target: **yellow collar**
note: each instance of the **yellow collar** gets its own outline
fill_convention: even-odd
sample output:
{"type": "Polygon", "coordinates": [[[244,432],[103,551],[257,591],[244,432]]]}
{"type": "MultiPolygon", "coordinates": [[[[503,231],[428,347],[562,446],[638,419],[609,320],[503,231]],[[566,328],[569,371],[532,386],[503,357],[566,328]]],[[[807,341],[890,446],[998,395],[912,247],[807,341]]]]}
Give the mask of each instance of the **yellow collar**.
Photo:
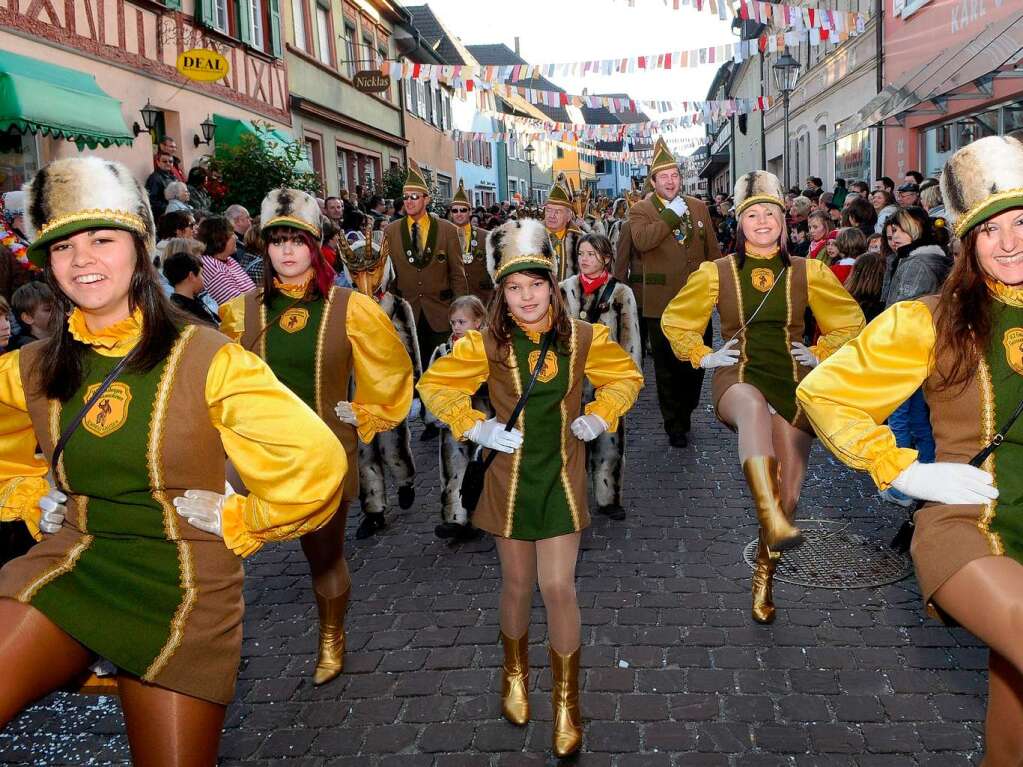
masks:
{"type": "Polygon", "coordinates": [[[107,356],[123,356],[132,350],[140,339],[142,332],[142,313],[137,309],[128,317],[94,333],[87,326],[85,315],[80,309],[74,308],[68,319],[68,325],[71,335],[80,342],[96,348],[98,352],[107,356]]]}
{"type": "Polygon", "coordinates": [[[312,280],[312,275],[300,284],[284,283],[274,277],[273,283],[275,288],[289,297],[294,298],[302,298],[306,293],[309,285],[312,280]]]}
{"type": "Polygon", "coordinates": [[[1023,307],[1023,286],[1013,286],[1005,284],[987,277],[985,277],[985,281],[989,289],[996,299],[1005,304],[1016,307],[1023,307]]]}
{"type": "Polygon", "coordinates": [[[414,218],[410,215],[406,215],[406,222],[410,231],[413,224],[416,223],[429,227],[430,223],[429,213],[425,212],[418,218],[414,218]]]}
{"type": "Polygon", "coordinates": [[[757,253],[747,248],[746,253],[747,257],[759,260],[768,260],[777,256],[780,251],[780,247],[774,247],[769,253],[757,253]]]}
{"type": "Polygon", "coordinates": [[[563,228],[563,229],[556,231],[548,229],[549,235],[554,237],[561,241],[565,236],[568,230],[568,227],[563,228]]]}
{"type": "Polygon", "coordinates": [[[519,319],[509,312],[509,315],[515,323],[526,335],[533,343],[539,343],[541,335],[546,332],[552,327],[553,321],[553,307],[549,307],[546,315],[544,319],[528,325],[519,320],[519,319]]]}

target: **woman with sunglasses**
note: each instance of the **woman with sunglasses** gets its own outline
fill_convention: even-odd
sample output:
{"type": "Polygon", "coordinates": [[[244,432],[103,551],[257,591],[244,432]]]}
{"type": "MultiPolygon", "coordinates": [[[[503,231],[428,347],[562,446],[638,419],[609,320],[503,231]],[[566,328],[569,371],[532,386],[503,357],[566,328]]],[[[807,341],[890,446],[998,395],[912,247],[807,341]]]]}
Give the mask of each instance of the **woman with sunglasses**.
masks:
{"type": "Polygon", "coordinates": [[[739,459],[754,501],[759,527],[759,544],[752,584],[752,618],[759,623],[771,623],[775,617],[772,590],[773,575],[782,551],[801,545],[802,533],[792,522],[806,471],[813,432],[795,397],[796,386],[809,370],[857,334],[864,324],[862,311],[824,262],[789,255],[785,233],[784,200],[780,182],[772,173],[756,170],[738,179],[734,194],[738,225],[735,254],[701,265],[664,311],[661,325],[677,357],[703,369],[714,369],[713,396],[718,419],[737,432],[739,459]],[[717,352],[704,345],[701,337],[716,306],[725,343],[717,352]],[[806,308],[812,309],[822,334],[816,346],[802,345],[806,308]]]}
{"type": "Polygon", "coordinates": [[[155,232],[148,199],[125,167],[93,156],[54,161],[39,171],[27,189],[32,225],[38,234],[28,253],[54,291],[57,313],[66,318],[51,337],[0,357],[0,519],[22,519],[41,542],[0,570],[0,668],[0,727],[37,699],[78,679],[100,655],[119,668],[117,682],[134,764],[209,767],[215,764],[226,707],[232,700],[242,647],[242,560],[267,542],[295,538],[325,525],[336,510],[347,465],[339,440],[256,356],[172,307],[161,291],[150,261],[155,232]],[[225,484],[225,453],[250,491],[248,496],[233,494],[225,484]],[[57,489],[46,478],[51,467],[57,489]],[[46,460],[35,457],[37,442],[46,460]]]}

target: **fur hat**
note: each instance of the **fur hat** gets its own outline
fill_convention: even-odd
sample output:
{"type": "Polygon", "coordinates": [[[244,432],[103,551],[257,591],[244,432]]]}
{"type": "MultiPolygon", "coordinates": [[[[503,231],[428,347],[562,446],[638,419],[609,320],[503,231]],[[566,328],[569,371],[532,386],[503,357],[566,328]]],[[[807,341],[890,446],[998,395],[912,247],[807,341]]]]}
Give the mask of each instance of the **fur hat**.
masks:
{"type": "Polygon", "coordinates": [[[509,274],[532,269],[554,271],[554,256],[546,228],[543,223],[534,219],[526,218],[521,220],[510,221],[492,230],[487,237],[486,248],[487,270],[496,283],[509,274]]]}
{"type": "Polygon", "coordinates": [[[286,226],[306,231],[319,240],[321,233],[320,223],[321,213],[316,199],[306,192],[288,188],[278,188],[270,191],[262,201],[260,217],[261,232],[275,226],[286,226]]]}
{"type": "Polygon", "coordinates": [[[55,241],[85,230],[108,228],[130,231],[143,237],[150,253],[155,252],[155,226],[148,198],[128,169],[121,164],[94,156],[85,156],[57,160],[44,166],[24,188],[28,225],[28,237],[33,241],[28,250],[29,261],[42,268],[48,255],[48,246],[55,241]]]}
{"type": "Polygon", "coordinates": [[[947,215],[955,224],[955,235],[961,238],[971,229],[989,218],[1010,208],[1023,207],[1023,143],[1007,136],[990,136],[973,142],[956,152],[947,162],[942,174],[940,185],[947,215]]]}
{"type": "Polygon", "coordinates": [[[779,179],[774,174],[760,170],[754,170],[740,177],[736,183],[734,190],[734,198],[737,218],[746,208],[759,203],[769,203],[776,204],[784,210],[785,206],[783,189],[779,179]]]}

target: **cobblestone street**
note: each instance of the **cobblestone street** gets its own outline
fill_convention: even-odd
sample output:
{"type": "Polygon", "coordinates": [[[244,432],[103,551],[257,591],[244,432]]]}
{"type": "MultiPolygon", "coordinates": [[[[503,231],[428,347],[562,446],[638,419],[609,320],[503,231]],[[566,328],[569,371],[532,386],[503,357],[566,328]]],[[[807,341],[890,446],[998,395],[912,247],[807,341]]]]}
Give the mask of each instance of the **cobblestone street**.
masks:
{"type": "MultiPolygon", "coordinates": [[[[913,577],[885,588],[832,591],[777,583],[778,621],[771,627],[756,626],[749,617],[749,571],[741,551],[757,532],[731,434],[714,420],[706,395],[687,450],[671,450],[661,429],[649,363],[646,387],[630,420],[628,520],[618,524],[599,517],[585,533],[577,580],[583,616],[585,742],[578,764],[623,767],[674,765],[965,765],[979,763],[985,696],[986,653],[971,636],[925,619],[913,577]]],[[[451,548],[432,534],[438,518],[437,442],[420,443],[416,429],[417,503],[409,512],[389,511],[390,529],[370,541],[354,541],[358,510],[349,519],[349,556],[354,582],[345,673],[333,683],[315,689],[310,680],[316,640],[315,607],[299,545],[270,546],[247,562],[245,646],[235,703],[229,711],[221,752],[224,765],[444,765],[540,765],[550,762],[549,677],[542,606],[536,594],[531,642],[533,722],[519,730],[499,718],[498,565],[490,539],[451,548]]],[[[116,700],[59,695],[28,711],[0,735],[0,761],[5,764],[128,764],[127,745],[116,700]]],[[[847,521],[851,530],[886,544],[902,519],[902,510],[880,503],[866,476],[855,476],[815,446],[798,517],[847,521]]]]}

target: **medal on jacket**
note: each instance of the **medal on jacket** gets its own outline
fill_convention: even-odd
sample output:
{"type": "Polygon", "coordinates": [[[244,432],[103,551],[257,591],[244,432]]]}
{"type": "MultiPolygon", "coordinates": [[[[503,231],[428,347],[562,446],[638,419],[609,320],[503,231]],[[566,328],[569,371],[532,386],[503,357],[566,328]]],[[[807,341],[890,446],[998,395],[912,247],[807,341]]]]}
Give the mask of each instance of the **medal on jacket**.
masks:
{"type": "Polygon", "coordinates": [[[685,244],[692,230],[692,224],[689,210],[687,209],[683,214],[680,220],[679,226],[675,227],[672,231],[674,237],[679,245],[685,244]]]}

